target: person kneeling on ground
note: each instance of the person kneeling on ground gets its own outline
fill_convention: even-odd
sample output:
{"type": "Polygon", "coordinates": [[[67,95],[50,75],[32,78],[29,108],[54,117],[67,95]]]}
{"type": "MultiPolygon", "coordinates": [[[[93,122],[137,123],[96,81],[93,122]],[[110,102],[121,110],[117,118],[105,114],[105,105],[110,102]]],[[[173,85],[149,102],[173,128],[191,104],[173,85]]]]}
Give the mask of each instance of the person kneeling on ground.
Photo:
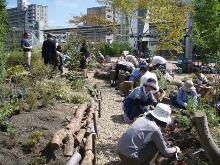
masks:
{"type": "Polygon", "coordinates": [[[134,66],[131,62],[125,61],[119,61],[118,65],[117,63],[115,69],[115,74],[113,82],[111,85],[111,86],[115,86],[117,84],[119,77],[119,71],[122,70],[126,72],[127,70],[129,73],[133,73],[132,72],[134,68],[134,66]]]}
{"type": "Polygon", "coordinates": [[[167,63],[166,59],[162,58],[164,57],[158,56],[154,56],[151,62],[154,67],[154,69],[162,69],[162,68],[166,70],[166,63],[167,63]]]}
{"type": "Polygon", "coordinates": [[[152,105],[156,105],[157,103],[157,101],[154,96],[152,92],[154,90],[156,90],[156,80],[151,78],[149,78],[143,86],[135,88],[125,99],[123,104],[124,114],[124,119],[126,123],[132,123],[136,117],[137,117],[141,114],[142,114],[146,111],[145,106],[152,105]]]}
{"type": "Polygon", "coordinates": [[[177,96],[173,96],[173,98],[171,98],[172,103],[173,101],[174,106],[178,107],[176,108],[186,109],[188,105],[189,99],[192,99],[195,106],[197,106],[198,102],[197,101],[197,93],[195,87],[193,86],[193,82],[190,80],[186,80],[188,81],[185,81],[183,86],[178,90],[177,96]]]}
{"type": "Polygon", "coordinates": [[[148,66],[146,65],[144,66],[139,67],[141,68],[135,68],[132,72],[130,77],[129,80],[130,81],[134,82],[141,78],[148,70],[148,66]]]}
{"type": "Polygon", "coordinates": [[[201,73],[202,72],[198,70],[195,74],[196,76],[196,78],[195,83],[199,85],[205,85],[203,84],[207,85],[208,83],[208,81],[205,75],[201,73]]]}
{"type": "Polygon", "coordinates": [[[141,165],[146,164],[146,165],[150,164],[157,155],[158,151],[165,157],[170,157],[176,154],[181,152],[178,146],[170,148],[167,147],[162,134],[160,127],[166,127],[166,123],[167,124],[171,122],[171,109],[167,104],[158,103],[154,111],[150,111],[145,115],[137,119],[131,126],[122,136],[119,140],[117,147],[118,154],[123,163],[127,165],[141,165]]]}

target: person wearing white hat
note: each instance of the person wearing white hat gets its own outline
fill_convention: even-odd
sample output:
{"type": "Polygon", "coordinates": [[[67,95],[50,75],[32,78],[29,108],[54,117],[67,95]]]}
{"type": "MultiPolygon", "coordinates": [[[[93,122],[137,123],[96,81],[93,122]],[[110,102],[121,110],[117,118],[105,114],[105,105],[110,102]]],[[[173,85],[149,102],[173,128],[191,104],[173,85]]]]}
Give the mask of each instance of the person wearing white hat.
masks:
{"type": "Polygon", "coordinates": [[[130,124],[131,123],[135,120],[134,119],[145,112],[145,107],[149,105],[156,105],[157,103],[157,101],[154,96],[152,92],[152,91],[156,89],[156,80],[151,78],[146,81],[146,82],[142,87],[138,87],[133,90],[124,100],[123,104],[124,114],[124,118],[125,122],[130,124]]]}
{"type": "Polygon", "coordinates": [[[167,63],[166,59],[162,58],[164,57],[158,56],[154,56],[151,62],[152,63],[155,68],[156,66],[156,68],[160,66],[164,66],[164,69],[166,69],[166,63],[167,63]]]}
{"type": "Polygon", "coordinates": [[[189,99],[193,99],[194,103],[194,104],[196,107],[198,103],[197,100],[197,93],[195,87],[194,88],[193,83],[191,80],[187,80],[183,83],[185,84],[178,90],[178,92],[175,102],[176,100],[176,105],[174,102],[174,105],[178,108],[186,109],[187,108],[189,99]]]}
{"type": "Polygon", "coordinates": [[[171,110],[170,106],[162,103],[158,103],[155,110],[149,112],[143,116],[137,119],[131,126],[122,136],[118,141],[117,150],[120,158],[124,164],[129,165],[138,165],[149,164],[159,151],[164,157],[170,157],[176,154],[181,152],[178,146],[172,147],[171,148],[167,147],[162,134],[160,127],[164,127],[171,122],[171,110]]]}

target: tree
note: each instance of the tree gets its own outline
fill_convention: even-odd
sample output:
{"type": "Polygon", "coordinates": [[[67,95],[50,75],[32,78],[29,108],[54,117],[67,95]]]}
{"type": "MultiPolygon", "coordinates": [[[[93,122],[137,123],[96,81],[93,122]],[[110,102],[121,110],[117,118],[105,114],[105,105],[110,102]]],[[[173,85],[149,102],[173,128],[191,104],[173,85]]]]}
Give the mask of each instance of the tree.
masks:
{"type": "Polygon", "coordinates": [[[182,40],[185,34],[186,25],[186,21],[188,18],[188,14],[191,9],[191,4],[187,2],[189,1],[173,0],[119,0],[98,0],[100,3],[113,6],[122,12],[126,15],[131,18],[135,18],[141,19],[145,22],[154,24],[156,27],[155,31],[156,31],[157,36],[159,42],[158,49],[163,49],[175,51],[181,53],[183,49],[182,44],[182,40]],[[143,10],[149,11],[147,13],[147,17],[141,18],[136,16],[136,11],[143,10]]]}
{"type": "Polygon", "coordinates": [[[4,48],[5,36],[7,29],[7,18],[6,1],[4,0],[0,0],[0,84],[2,83],[3,77],[4,66],[5,60],[5,55],[3,51],[4,48]]]}
{"type": "Polygon", "coordinates": [[[201,54],[202,55],[208,54],[215,58],[215,57],[220,51],[220,3],[216,0],[193,0],[193,7],[194,11],[193,22],[193,36],[192,38],[194,42],[197,49],[197,53],[201,54]]]}

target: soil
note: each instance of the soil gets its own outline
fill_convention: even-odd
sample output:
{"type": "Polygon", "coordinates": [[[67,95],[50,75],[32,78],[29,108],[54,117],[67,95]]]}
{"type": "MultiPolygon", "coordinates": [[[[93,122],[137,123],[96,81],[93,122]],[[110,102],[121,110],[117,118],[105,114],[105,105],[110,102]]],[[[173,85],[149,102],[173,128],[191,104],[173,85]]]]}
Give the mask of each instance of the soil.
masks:
{"type": "MultiPolygon", "coordinates": [[[[76,105],[56,101],[52,104],[45,108],[39,108],[38,110],[31,112],[22,112],[10,118],[10,122],[15,126],[16,135],[12,137],[8,132],[0,132],[0,165],[22,165],[31,164],[32,161],[37,159],[36,156],[45,156],[47,165],[61,165],[66,164],[66,159],[63,155],[62,148],[54,153],[51,151],[49,143],[54,133],[66,124],[67,118],[71,118],[75,111],[76,105]],[[25,149],[25,145],[28,137],[32,132],[37,130],[42,132],[43,136],[35,147],[29,153],[25,149]],[[8,138],[12,140],[7,141],[8,138]]],[[[93,79],[93,73],[90,73],[88,80],[90,84],[96,84],[97,88],[102,92],[101,113],[101,118],[98,118],[97,124],[98,128],[98,134],[96,147],[97,149],[97,157],[98,161],[105,165],[122,165],[116,150],[117,141],[127,129],[129,125],[124,123],[122,115],[122,102],[124,98],[121,96],[119,91],[110,87],[110,83],[102,80],[93,79]]],[[[196,134],[192,131],[190,132],[179,126],[174,132],[164,132],[168,134],[166,140],[169,141],[171,146],[178,145],[183,152],[183,157],[187,165],[199,165],[207,161],[203,152],[194,155],[192,154],[201,148],[196,134]]]]}
{"type": "Polygon", "coordinates": [[[35,158],[35,156],[45,156],[47,164],[52,164],[56,165],[61,164],[65,164],[66,160],[62,155],[62,150],[55,153],[51,152],[49,147],[49,143],[54,133],[65,125],[66,118],[73,116],[75,111],[76,105],[59,102],[53,102],[54,105],[51,105],[46,108],[41,108],[35,111],[31,112],[22,112],[10,118],[10,122],[14,125],[16,133],[15,137],[10,137],[9,132],[0,132],[0,165],[23,165],[30,164],[35,158]],[[30,152],[25,149],[25,144],[27,144],[28,136],[35,131],[39,131],[43,133],[43,135],[39,142],[30,152]],[[6,141],[7,138],[11,139],[6,141]]]}

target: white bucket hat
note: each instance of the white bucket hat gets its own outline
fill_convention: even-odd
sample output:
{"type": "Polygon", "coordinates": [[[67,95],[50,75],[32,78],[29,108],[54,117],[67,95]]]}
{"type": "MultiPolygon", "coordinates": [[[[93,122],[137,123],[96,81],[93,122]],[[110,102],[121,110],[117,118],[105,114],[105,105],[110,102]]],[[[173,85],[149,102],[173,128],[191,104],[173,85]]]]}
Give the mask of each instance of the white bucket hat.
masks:
{"type": "Polygon", "coordinates": [[[155,91],[157,88],[156,80],[152,78],[151,78],[147,79],[147,81],[142,85],[147,86],[151,86],[155,91]]]}
{"type": "Polygon", "coordinates": [[[156,110],[149,111],[149,113],[157,119],[163,122],[167,123],[171,123],[171,115],[170,117],[171,113],[171,109],[169,105],[161,103],[158,103],[155,109],[156,110]]]}

